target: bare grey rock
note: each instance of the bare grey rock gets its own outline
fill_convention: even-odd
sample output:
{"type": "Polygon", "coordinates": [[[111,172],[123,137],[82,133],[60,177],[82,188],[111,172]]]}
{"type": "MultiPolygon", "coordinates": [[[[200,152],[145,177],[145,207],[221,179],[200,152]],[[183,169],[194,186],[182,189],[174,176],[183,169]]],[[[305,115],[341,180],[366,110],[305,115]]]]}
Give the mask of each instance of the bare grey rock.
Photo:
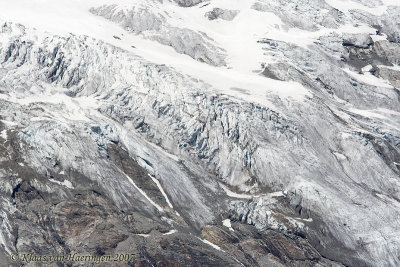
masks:
{"type": "Polygon", "coordinates": [[[259,0],[253,4],[252,8],[259,11],[264,12],[268,11],[273,12],[291,27],[296,27],[302,29],[316,31],[320,25],[321,26],[332,28],[336,28],[344,23],[344,14],[338,10],[333,8],[327,4],[326,4],[324,0],[298,0],[294,1],[282,0],[277,1],[259,0]],[[327,10],[327,13],[322,12],[322,10],[327,10]]]}
{"type": "Polygon", "coordinates": [[[183,7],[190,7],[198,4],[204,1],[205,0],[174,0],[177,4],[183,7]]]}
{"type": "Polygon", "coordinates": [[[400,37],[398,31],[400,24],[400,20],[397,14],[399,13],[400,7],[396,6],[390,6],[387,11],[383,15],[379,16],[375,16],[367,12],[360,10],[351,10],[351,14],[354,19],[367,23],[376,27],[378,31],[384,33],[388,36],[388,40],[392,42],[399,43],[400,41],[400,37]]]}
{"type": "Polygon", "coordinates": [[[128,30],[136,33],[140,33],[144,31],[155,30],[160,30],[162,26],[165,22],[165,18],[160,15],[155,14],[144,8],[135,8],[128,10],[121,9],[118,5],[112,5],[108,6],[106,5],[95,8],[91,8],[90,12],[120,24],[123,27],[128,30]]]}
{"type": "MultiPolygon", "coordinates": [[[[168,14],[158,13],[154,14],[143,8],[136,9],[136,8],[125,10],[116,5],[104,6],[93,8],[89,12],[103,17],[120,25],[128,31],[137,34],[141,34],[146,38],[157,41],[162,44],[170,46],[178,52],[189,56],[196,60],[215,66],[222,66],[226,65],[225,59],[226,55],[224,50],[217,46],[217,44],[204,33],[199,33],[187,28],[183,28],[173,27],[168,24],[166,18],[168,14]]],[[[192,2],[184,2],[178,2],[186,6],[191,6],[192,2]]]]}
{"type": "Polygon", "coordinates": [[[238,10],[229,10],[218,8],[214,8],[213,10],[206,13],[205,16],[210,20],[221,19],[230,21],[234,19],[236,17],[239,12],[238,10]]]}
{"type": "Polygon", "coordinates": [[[394,70],[389,67],[382,66],[378,66],[376,71],[376,75],[391,82],[392,85],[397,88],[400,88],[400,71],[398,70],[394,70]]]}

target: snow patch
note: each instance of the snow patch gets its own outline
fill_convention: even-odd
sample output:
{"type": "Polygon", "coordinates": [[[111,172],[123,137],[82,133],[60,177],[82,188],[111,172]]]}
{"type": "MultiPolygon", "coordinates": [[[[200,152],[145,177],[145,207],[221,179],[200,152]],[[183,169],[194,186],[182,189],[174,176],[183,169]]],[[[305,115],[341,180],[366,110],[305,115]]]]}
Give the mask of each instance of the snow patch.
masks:
{"type": "Polygon", "coordinates": [[[278,192],[267,193],[269,194],[261,195],[262,196],[277,197],[285,197],[287,194],[287,192],[283,191],[276,191],[278,192]]]}
{"type": "Polygon", "coordinates": [[[145,237],[149,237],[151,235],[149,234],[136,234],[139,236],[145,237]]]}
{"type": "Polygon", "coordinates": [[[224,185],[220,183],[219,182],[220,187],[224,190],[227,195],[231,197],[243,199],[251,199],[254,197],[251,195],[243,194],[239,194],[234,192],[230,190],[224,185]]]}
{"type": "Polygon", "coordinates": [[[313,222],[313,219],[311,218],[303,219],[305,218],[297,218],[295,219],[307,222],[313,222]]]}
{"type": "Polygon", "coordinates": [[[205,239],[202,239],[197,237],[198,239],[204,243],[209,245],[215,249],[221,251],[223,250],[218,246],[205,239]]]}
{"type": "Polygon", "coordinates": [[[149,174],[148,175],[158,187],[160,191],[164,197],[168,205],[172,210],[173,208],[173,206],[165,192],[160,183],[156,178],[149,174]]]}
{"type": "Polygon", "coordinates": [[[7,134],[7,130],[5,129],[1,131],[0,136],[2,138],[6,140],[3,142],[6,142],[8,135],[7,134]]]}
{"type": "Polygon", "coordinates": [[[343,132],[341,134],[342,139],[347,139],[351,137],[353,135],[351,133],[343,132]]]}
{"type": "Polygon", "coordinates": [[[219,183],[220,187],[224,190],[227,195],[234,198],[244,199],[248,199],[264,197],[284,197],[288,194],[287,193],[286,191],[280,191],[263,194],[255,195],[244,194],[236,193],[232,191],[227,187],[221,183],[219,183]]]}
{"type": "Polygon", "coordinates": [[[158,210],[161,212],[163,212],[163,209],[150,198],[143,190],[136,185],[132,179],[128,175],[124,174],[128,179],[131,184],[147,199],[150,203],[151,204],[158,210]]]}
{"type": "Polygon", "coordinates": [[[232,228],[230,219],[226,219],[222,221],[223,225],[229,229],[230,231],[234,231],[234,229],[232,228]]]}
{"type": "Polygon", "coordinates": [[[361,74],[355,72],[349,69],[342,69],[353,78],[359,82],[362,83],[378,87],[389,88],[393,88],[393,87],[388,81],[377,77],[368,72],[361,74]]]}
{"type": "Polygon", "coordinates": [[[17,126],[18,124],[14,122],[5,120],[0,120],[0,121],[6,125],[11,126],[17,126]]]}
{"type": "Polygon", "coordinates": [[[333,152],[333,153],[338,160],[342,161],[347,159],[347,158],[344,154],[337,152],[333,152]]]}
{"type": "Polygon", "coordinates": [[[370,64],[366,66],[361,69],[361,70],[363,73],[371,71],[373,68],[374,67],[370,64]]]}
{"type": "Polygon", "coordinates": [[[378,35],[370,35],[370,36],[374,43],[375,42],[382,41],[386,41],[387,39],[387,35],[385,34],[382,34],[378,35]]]}
{"type": "Polygon", "coordinates": [[[169,232],[163,234],[164,236],[173,234],[177,232],[177,230],[173,229],[174,230],[170,230],[169,232]]]}
{"type": "Polygon", "coordinates": [[[58,181],[54,179],[48,179],[52,182],[66,187],[72,189],[74,189],[74,187],[70,181],[69,180],[65,180],[62,182],[58,181]]]}

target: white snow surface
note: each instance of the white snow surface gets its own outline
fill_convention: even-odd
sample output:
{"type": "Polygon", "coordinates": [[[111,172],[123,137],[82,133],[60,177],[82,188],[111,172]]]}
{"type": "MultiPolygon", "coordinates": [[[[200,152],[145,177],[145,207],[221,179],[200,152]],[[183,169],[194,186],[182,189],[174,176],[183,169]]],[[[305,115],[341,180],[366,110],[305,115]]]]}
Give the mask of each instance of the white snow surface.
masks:
{"type": "Polygon", "coordinates": [[[44,0],[19,0],[15,1],[1,1],[0,10],[8,10],[1,14],[1,18],[34,27],[40,30],[60,35],[76,34],[89,36],[127,50],[155,63],[168,65],[175,68],[181,73],[185,73],[211,84],[220,92],[255,102],[266,104],[265,95],[269,93],[277,94],[282,97],[289,97],[300,101],[306,96],[312,97],[307,89],[295,82],[284,82],[263,78],[252,72],[260,68],[260,63],[258,59],[262,58],[262,48],[255,42],[268,30],[262,26],[265,21],[271,21],[269,16],[250,9],[251,1],[244,1],[239,5],[247,14],[241,14],[234,20],[235,26],[229,25],[211,24],[203,15],[203,10],[197,9],[183,9],[167,1],[163,7],[168,12],[179,13],[173,17],[178,19],[177,24],[183,18],[189,27],[198,30],[202,30],[211,29],[216,32],[210,32],[211,37],[221,41],[221,46],[228,50],[230,61],[230,68],[222,67],[214,67],[194,61],[187,56],[179,54],[170,48],[134,35],[129,35],[121,28],[112,23],[90,13],[89,9],[94,6],[117,3],[123,5],[131,5],[133,1],[126,1],[117,2],[110,0],[94,1],[60,0],[56,1],[44,0]],[[240,94],[231,88],[239,88],[248,90],[250,94],[240,94]],[[252,32],[246,27],[249,23],[261,26],[252,32]],[[113,36],[122,36],[121,40],[113,38],[113,36]],[[243,53],[244,49],[252,54],[243,53]],[[132,44],[137,48],[131,48],[132,44]]]}
{"type": "Polygon", "coordinates": [[[62,185],[67,187],[71,189],[73,189],[74,188],[71,182],[67,180],[65,180],[62,182],[58,181],[54,179],[49,179],[51,182],[56,183],[60,185],[62,185]]]}
{"type": "Polygon", "coordinates": [[[5,129],[1,131],[0,136],[1,137],[6,140],[7,140],[7,130],[5,129]]]}
{"type": "Polygon", "coordinates": [[[212,247],[217,250],[222,251],[220,247],[205,239],[198,238],[199,240],[208,245],[212,247]]]}
{"type": "MultiPolygon", "coordinates": [[[[17,37],[23,37],[51,51],[53,43],[63,37],[88,46],[82,50],[66,47],[67,56],[74,51],[70,65],[89,66],[90,70],[80,83],[69,88],[58,81],[46,81],[40,68],[35,67],[36,58],[32,56],[20,67],[8,65],[0,69],[0,102],[10,103],[1,121],[8,130],[1,130],[0,137],[7,140],[9,128],[21,127],[25,131],[17,135],[41,153],[23,155],[28,165],[41,171],[45,168],[41,159],[56,155],[70,168],[80,168],[72,159],[85,156],[110,142],[121,142],[148,172],[170,208],[185,208],[190,220],[201,225],[214,221],[214,203],[210,203],[197,187],[198,177],[205,178],[204,186],[209,192],[222,194],[242,203],[256,203],[252,209],[249,223],[261,228],[267,225],[285,228],[274,220],[269,205],[284,198],[318,214],[338,241],[352,249],[362,247],[355,256],[377,266],[398,266],[400,253],[400,209],[400,186],[397,165],[393,158],[382,158],[377,151],[388,144],[398,144],[400,140],[400,113],[395,86],[369,73],[372,65],[368,64],[363,74],[339,60],[344,50],[341,44],[343,34],[359,34],[371,37],[373,42],[387,42],[387,34],[376,35],[376,29],[363,21],[352,21],[351,12],[359,9],[373,16],[383,16],[394,6],[400,6],[399,0],[366,1],[342,0],[327,0],[322,2],[343,12],[345,18],[332,28],[316,24],[314,31],[289,26],[278,13],[253,9],[254,0],[211,0],[207,6],[198,5],[190,8],[183,8],[169,1],[129,0],[1,0],[0,5],[0,21],[18,23],[27,27],[21,35],[0,33],[0,46],[5,49],[17,37]],[[114,4],[125,11],[135,6],[145,7],[152,13],[163,16],[170,27],[183,28],[199,33],[226,52],[226,66],[215,66],[200,62],[165,45],[145,37],[147,33],[135,34],[113,22],[90,12],[91,8],[114,4]],[[207,19],[204,14],[214,8],[238,9],[238,15],[231,21],[207,19]],[[264,76],[262,64],[275,71],[276,79],[264,76]],[[151,132],[139,133],[141,119],[151,132]],[[89,132],[92,125],[100,127],[101,135],[89,132]],[[81,84],[87,85],[86,90],[79,91],[81,84]],[[332,89],[333,98],[324,91],[332,89]],[[266,188],[272,193],[256,192],[266,188]],[[207,178],[222,179],[224,184],[207,178]],[[68,94],[77,89],[77,94],[72,97],[68,94]],[[247,184],[255,177],[254,185],[247,184]]],[[[124,172],[102,172],[102,162],[92,162],[90,157],[81,163],[88,167],[83,173],[109,190],[110,197],[119,205],[130,205],[139,198],[160,212],[166,212],[124,172]]],[[[49,180],[72,190],[75,180],[49,180]]],[[[7,239],[2,233],[0,242],[7,249],[7,239]]],[[[222,224],[233,231],[228,218],[222,224]]],[[[399,65],[384,67],[400,72],[399,65]]],[[[220,248],[206,240],[200,240],[216,249],[220,248]]],[[[312,218],[294,220],[312,223],[312,218]]],[[[328,14],[328,9],[316,10],[328,14]]],[[[164,235],[176,233],[172,230],[164,235]]]]}
{"type": "Polygon", "coordinates": [[[162,234],[165,236],[166,235],[170,235],[175,233],[178,231],[175,229],[170,230],[169,232],[162,234]]]}
{"type": "Polygon", "coordinates": [[[234,230],[231,225],[231,221],[230,219],[226,219],[222,221],[223,225],[229,229],[230,231],[234,231],[234,230]]]}

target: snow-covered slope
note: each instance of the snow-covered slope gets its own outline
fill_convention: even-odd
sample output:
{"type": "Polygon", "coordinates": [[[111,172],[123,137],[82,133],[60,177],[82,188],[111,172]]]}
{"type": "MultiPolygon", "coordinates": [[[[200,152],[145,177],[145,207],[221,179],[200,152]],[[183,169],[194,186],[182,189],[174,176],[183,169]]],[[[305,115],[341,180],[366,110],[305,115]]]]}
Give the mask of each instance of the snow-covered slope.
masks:
{"type": "Polygon", "coordinates": [[[164,1],[68,0],[5,0],[0,3],[0,180],[2,220],[0,226],[1,262],[8,262],[8,255],[14,252],[61,253],[137,253],[136,264],[172,264],[189,265],[187,254],[198,264],[264,266],[271,264],[295,265],[301,263],[308,265],[399,266],[400,246],[400,157],[398,145],[400,141],[399,70],[400,59],[399,24],[400,5],[397,1],[259,0],[164,1]],[[106,241],[90,238],[93,234],[106,237],[106,241]],[[64,221],[72,219],[74,223],[69,227],[64,221]],[[208,255],[207,261],[198,255],[208,255]]]}

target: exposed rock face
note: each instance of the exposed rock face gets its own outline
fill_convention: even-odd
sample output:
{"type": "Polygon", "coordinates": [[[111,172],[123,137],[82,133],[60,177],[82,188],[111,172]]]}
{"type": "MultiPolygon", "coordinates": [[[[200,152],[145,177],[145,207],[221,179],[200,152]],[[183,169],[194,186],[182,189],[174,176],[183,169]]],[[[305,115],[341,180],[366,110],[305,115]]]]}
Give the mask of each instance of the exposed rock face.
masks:
{"type": "Polygon", "coordinates": [[[307,266],[323,265],[330,266],[341,266],[341,265],[321,257],[321,255],[302,238],[294,235],[285,235],[276,231],[266,230],[261,233],[249,226],[238,224],[230,231],[216,226],[205,226],[202,232],[202,237],[219,246],[225,251],[232,253],[246,266],[298,266],[296,265],[307,266]]]}
{"type": "Polygon", "coordinates": [[[399,6],[390,6],[385,13],[379,16],[375,16],[375,15],[365,11],[357,9],[351,11],[352,17],[362,22],[366,22],[371,25],[373,25],[381,32],[386,34],[389,41],[399,43],[400,39],[399,31],[398,30],[400,26],[400,19],[398,15],[400,8],[399,6]]]}
{"type": "Polygon", "coordinates": [[[150,39],[155,40],[162,44],[173,47],[177,52],[187,55],[198,61],[207,63],[208,64],[216,66],[221,66],[225,65],[224,52],[223,50],[213,45],[211,40],[202,34],[197,33],[192,31],[188,29],[184,29],[173,27],[171,27],[149,37],[150,39]]]}
{"type": "MultiPolygon", "coordinates": [[[[28,7],[0,2],[0,12],[7,20],[0,24],[0,265],[9,265],[13,253],[34,253],[38,255],[130,255],[129,266],[399,266],[400,186],[399,54],[397,8],[380,1],[350,1],[345,5],[331,1],[244,1],[233,10],[223,1],[197,5],[202,1],[138,1],[133,4],[107,0],[97,3],[86,0],[77,5],[69,0],[60,0],[55,10],[49,2],[38,3],[40,8],[26,19],[28,7]],[[57,21],[66,22],[68,29],[59,31],[57,21]],[[46,22],[35,21],[36,13],[46,22]]],[[[42,263],[30,263],[26,266],[42,266],[42,263]]],[[[72,266],[80,266],[78,262],[67,261],[72,266]]]]}
{"type": "MultiPolygon", "coordinates": [[[[225,65],[225,51],[219,47],[204,33],[199,33],[189,29],[185,28],[174,27],[166,23],[166,19],[169,15],[164,12],[156,13],[152,13],[144,7],[138,9],[134,8],[130,9],[126,9],[120,8],[116,5],[107,5],[89,10],[94,14],[98,15],[117,23],[126,29],[127,31],[139,34],[146,38],[158,41],[162,44],[173,47],[178,52],[189,56],[198,61],[217,66],[221,66],[225,65]]],[[[182,6],[189,7],[201,1],[175,1],[182,6]]],[[[227,14],[223,16],[227,18],[234,16],[227,14]]]]}
{"type": "Polygon", "coordinates": [[[165,18],[157,14],[151,12],[143,7],[135,8],[135,7],[130,10],[121,9],[116,5],[111,5],[109,6],[104,6],[96,8],[92,8],[90,11],[95,14],[118,23],[126,29],[136,33],[141,33],[145,31],[153,30],[157,31],[161,29],[163,22],[165,22],[165,18]]]}
{"type": "Polygon", "coordinates": [[[260,0],[255,2],[252,8],[259,11],[266,11],[273,12],[289,25],[295,27],[302,29],[315,31],[320,26],[331,28],[336,28],[343,23],[343,18],[344,14],[338,10],[330,6],[323,0],[294,0],[296,1],[284,0],[273,1],[265,0],[260,0]]]}
{"type": "Polygon", "coordinates": [[[214,8],[213,10],[206,13],[205,16],[208,17],[209,20],[221,19],[230,21],[234,19],[239,12],[238,10],[227,10],[218,8],[214,8]]]}
{"type": "Polygon", "coordinates": [[[388,80],[394,87],[399,88],[400,88],[400,69],[396,70],[397,69],[391,69],[390,67],[380,66],[376,68],[378,69],[377,70],[376,75],[383,78],[384,79],[388,80]]]}
{"type": "Polygon", "coordinates": [[[183,7],[190,7],[198,4],[204,1],[205,0],[173,0],[179,5],[183,7]]]}
{"type": "Polygon", "coordinates": [[[394,87],[399,88],[399,69],[395,69],[400,63],[400,59],[398,55],[400,52],[400,44],[387,41],[388,40],[382,40],[374,42],[366,36],[353,36],[348,37],[351,39],[345,39],[343,44],[347,49],[349,53],[347,62],[362,71],[368,71],[377,76],[389,81],[394,87]]]}

